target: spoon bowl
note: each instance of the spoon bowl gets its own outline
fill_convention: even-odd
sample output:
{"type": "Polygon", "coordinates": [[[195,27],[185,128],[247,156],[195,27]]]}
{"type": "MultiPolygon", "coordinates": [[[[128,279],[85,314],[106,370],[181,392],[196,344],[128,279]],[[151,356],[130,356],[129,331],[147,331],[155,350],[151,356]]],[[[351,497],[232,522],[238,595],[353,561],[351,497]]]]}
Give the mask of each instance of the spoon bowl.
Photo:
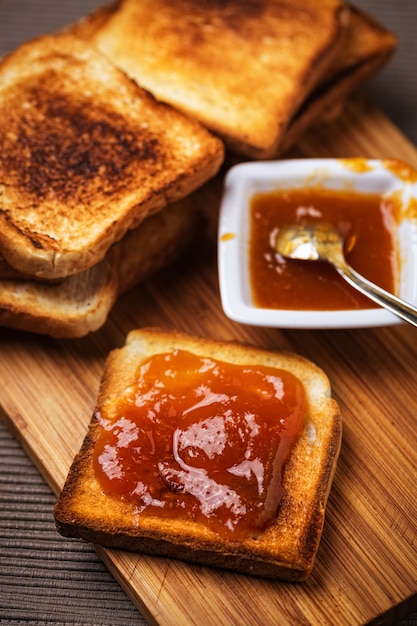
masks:
{"type": "Polygon", "coordinates": [[[275,250],[285,258],[307,261],[325,261],[331,263],[342,277],[352,286],[381,306],[387,309],[402,319],[417,327],[417,308],[383,289],[362,276],[346,262],[343,250],[343,241],[339,232],[331,224],[319,223],[310,223],[294,224],[280,230],[276,239],[275,250]]]}
{"type": "Polygon", "coordinates": [[[343,242],[338,231],[330,225],[325,223],[304,223],[291,225],[279,231],[275,245],[276,251],[286,258],[301,260],[318,261],[318,260],[327,261],[334,263],[333,258],[339,262],[343,259],[343,242]]]}

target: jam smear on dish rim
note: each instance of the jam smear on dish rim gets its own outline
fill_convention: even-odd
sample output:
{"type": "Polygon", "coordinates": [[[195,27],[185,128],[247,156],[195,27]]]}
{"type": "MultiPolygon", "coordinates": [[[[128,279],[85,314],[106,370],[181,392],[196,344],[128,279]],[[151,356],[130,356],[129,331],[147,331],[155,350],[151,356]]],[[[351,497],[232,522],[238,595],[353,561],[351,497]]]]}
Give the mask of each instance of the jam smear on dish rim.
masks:
{"type": "Polygon", "coordinates": [[[266,366],[232,364],[182,350],[152,356],[138,368],[136,388],[129,397],[120,402],[115,415],[106,416],[104,409],[95,415],[102,427],[95,446],[94,461],[95,474],[104,492],[111,496],[133,503],[139,516],[173,517],[199,521],[223,536],[235,541],[263,530],[276,516],[283,494],[283,474],[289,454],[300,433],[307,408],[304,388],[301,381],[288,371],[266,366]]]}

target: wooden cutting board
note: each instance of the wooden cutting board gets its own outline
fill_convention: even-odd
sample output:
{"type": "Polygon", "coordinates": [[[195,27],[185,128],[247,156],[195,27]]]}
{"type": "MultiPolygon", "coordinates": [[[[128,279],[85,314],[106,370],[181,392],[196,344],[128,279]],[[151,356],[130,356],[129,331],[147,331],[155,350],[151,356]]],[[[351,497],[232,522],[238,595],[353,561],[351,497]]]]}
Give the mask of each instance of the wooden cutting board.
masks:
{"type": "MultiPolygon", "coordinates": [[[[104,328],[91,336],[80,340],[59,341],[4,329],[0,329],[0,398],[5,420],[57,495],[62,486],[73,456],[78,451],[92,413],[105,358],[111,349],[121,346],[129,329],[148,325],[161,326],[220,339],[242,340],[267,348],[293,350],[313,360],[327,372],[344,417],[344,435],[340,459],[328,505],[326,521],[315,569],[307,582],[300,584],[277,583],[162,559],[96,548],[100,555],[149,622],[161,625],[286,625],[303,624],[356,625],[382,617],[398,617],[417,606],[417,454],[416,437],[417,387],[417,329],[407,325],[373,329],[320,331],[264,329],[239,325],[227,319],[220,307],[217,274],[214,227],[208,233],[206,246],[191,252],[176,264],[121,298],[104,328]]],[[[328,126],[310,133],[290,156],[379,157],[400,158],[417,168],[417,151],[377,109],[359,99],[351,101],[342,118],[328,126]]],[[[216,218],[221,188],[220,177],[196,193],[196,200],[216,218]]]]}

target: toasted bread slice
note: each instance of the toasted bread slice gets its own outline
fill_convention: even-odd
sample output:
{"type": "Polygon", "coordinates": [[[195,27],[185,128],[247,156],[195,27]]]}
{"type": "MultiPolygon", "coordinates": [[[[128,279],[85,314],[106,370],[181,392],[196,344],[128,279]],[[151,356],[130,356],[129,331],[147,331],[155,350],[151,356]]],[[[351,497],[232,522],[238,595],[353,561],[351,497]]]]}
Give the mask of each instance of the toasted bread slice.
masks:
{"type": "MultiPolygon", "coordinates": [[[[308,128],[316,124],[332,119],[340,113],[347,97],[386,64],[394,52],[397,44],[396,37],[363,10],[349,4],[345,7],[350,13],[348,21],[332,62],[320,80],[292,116],[286,128],[282,129],[274,154],[268,156],[278,156],[285,152],[295,144],[308,128]]],[[[102,31],[113,28],[112,23],[120,7],[120,2],[104,6],[87,16],[71,27],[80,36],[92,42],[100,43],[102,31]]],[[[128,58],[122,55],[119,61],[140,81],[139,70],[133,68],[133,58],[130,67],[128,58]]],[[[110,54],[112,50],[107,43],[102,46],[110,54]]],[[[257,155],[250,153],[249,156],[256,157],[257,155]]],[[[175,100],[170,101],[178,106],[175,100]]]]}
{"type": "Polygon", "coordinates": [[[81,337],[99,329],[105,322],[118,296],[175,260],[190,244],[195,235],[197,225],[201,223],[203,217],[191,206],[186,206],[190,201],[186,198],[169,205],[154,215],[147,218],[137,227],[126,234],[124,238],[109,250],[104,260],[92,268],[78,274],[54,281],[34,281],[26,276],[18,275],[3,262],[3,276],[0,280],[0,325],[12,328],[48,335],[57,338],[70,338],[81,337]]]}
{"type": "Polygon", "coordinates": [[[31,280],[34,278],[31,276],[20,272],[8,264],[4,258],[0,255],[0,281],[5,280],[31,280]]]}
{"type": "Polygon", "coordinates": [[[351,16],[345,40],[334,63],[320,83],[299,109],[292,120],[281,145],[281,151],[284,152],[293,146],[311,126],[330,120],[340,113],[347,97],[384,66],[392,56],[397,46],[397,40],[394,34],[385,28],[372,17],[364,11],[351,5],[351,16]]]}
{"type": "Polygon", "coordinates": [[[63,277],[84,271],[101,261],[112,244],[121,239],[128,230],[137,226],[147,217],[163,208],[167,203],[184,197],[216,173],[223,159],[223,144],[196,122],[156,100],[110,63],[104,56],[70,33],[40,37],[21,46],[0,62],[0,251],[8,264],[23,273],[48,279],[63,277]]]}
{"type": "MultiPolygon", "coordinates": [[[[293,581],[304,580],[312,570],[323,527],[326,503],[335,469],[341,442],[341,419],[338,406],[330,396],[329,380],[321,369],[298,355],[268,351],[233,342],[223,342],[193,337],[178,332],[148,328],[130,332],[124,347],[111,353],[106,363],[95,412],[81,450],[74,460],[54,512],[57,528],[64,536],[77,537],[105,546],[176,558],[250,574],[293,581]],[[226,538],[198,521],[152,515],[142,517],[137,511],[137,503],[104,494],[93,467],[94,447],[101,431],[100,412],[110,421],[116,417],[120,401],[135,389],[137,367],[149,357],[179,350],[187,351],[195,355],[252,367],[264,365],[289,371],[301,381],[306,393],[308,407],[301,431],[285,466],[283,484],[285,494],[276,516],[266,529],[237,541],[226,538]]],[[[142,478],[139,465],[137,479],[142,478]]]]}
{"type": "Polygon", "coordinates": [[[118,274],[116,270],[116,264],[112,261],[113,253],[109,253],[108,257],[92,268],[78,274],[64,278],[60,281],[47,283],[19,278],[14,280],[0,280],[0,326],[48,335],[58,338],[73,338],[83,336],[103,325],[116,299],[118,291],[118,274]]]}
{"type": "Polygon", "coordinates": [[[231,150],[253,158],[267,158],[276,155],[283,135],[297,109],[326,72],[342,44],[349,14],[347,7],[340,0],[282,0],[204,4],[191,0],[172,3],[166,0],[121,0],[100,10],[77,25],[75,31],[104,53],[118,66],[159,99],[172,105],[195,118],[224,139],[231,150]]]}

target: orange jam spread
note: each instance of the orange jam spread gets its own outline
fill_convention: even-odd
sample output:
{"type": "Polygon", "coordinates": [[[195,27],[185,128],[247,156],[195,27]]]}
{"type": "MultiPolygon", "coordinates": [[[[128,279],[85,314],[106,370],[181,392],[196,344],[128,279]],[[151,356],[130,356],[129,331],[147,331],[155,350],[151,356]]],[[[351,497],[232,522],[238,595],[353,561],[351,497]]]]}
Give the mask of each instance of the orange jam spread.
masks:
{"type": "Polygon", "coordinates": [[[325,262],[311,262],[285,259],[274,250],[275,240],[280,229],[293,223],[324,221],[336,227],[343,237],[346,260],[351,266],[368,279],[394,294],[397,286],[397,255],[394,243],[394,235],[397,223],[398,204],[394,200],[375,194],[368,194],[345,190],[335,191],[318,187],[307,188],[283,190],[257,194],[253,197],[250,209],[249,271],[253,301],[256,305],[265,308],[275,308],[291,310],[336,310],[373,308],[377,306],[343,280],[332,266],[325,262]]]}
{"type": "Polygon", "coordinates": [[[266,527],[276,515],[283,495],[282,477],[285,463],[300,431],[306,410],[304,387],[298,378],[284,370],[256,365],[235,365],[176,349],[174,352],[152,356],[138,368],[136,388],[132,396],[121,403],[115,416],[110,419],[104,413],[96,414],[102,427],[95,449],[94,460],[95,474],[106,494],[135,503],[138,514],[189,519],[198,521],[224,536],[237,540],[266,527]]]}

